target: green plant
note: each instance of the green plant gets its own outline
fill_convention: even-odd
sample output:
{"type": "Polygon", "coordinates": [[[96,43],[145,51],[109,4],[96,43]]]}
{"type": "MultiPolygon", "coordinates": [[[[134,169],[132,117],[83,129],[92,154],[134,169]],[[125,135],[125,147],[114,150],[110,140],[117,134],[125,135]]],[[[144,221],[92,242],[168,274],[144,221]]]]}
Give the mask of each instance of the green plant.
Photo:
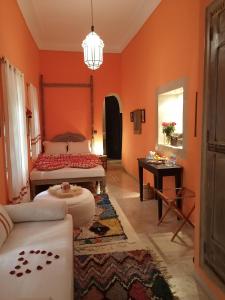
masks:
{"type": "Polygon", "coordinates": [[[168,137],[170,137],[175,130],[175,127],[176,123],[174,122],[162,122],[162,130],[163,134],[164,134],[168,137]]]}

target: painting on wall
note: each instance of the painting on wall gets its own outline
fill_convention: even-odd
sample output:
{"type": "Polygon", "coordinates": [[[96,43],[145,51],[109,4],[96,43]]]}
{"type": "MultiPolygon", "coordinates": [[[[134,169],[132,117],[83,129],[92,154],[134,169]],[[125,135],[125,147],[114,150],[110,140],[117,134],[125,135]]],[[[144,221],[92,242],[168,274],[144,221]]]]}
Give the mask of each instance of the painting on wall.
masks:
{"type": "Polygon", "coordinates": [[[134,123],[133,127],[134,125],[134,134],[141,134],[142,128],[142,124],[140,123],[145,123],[146,121],[145,109],[138,109],[136,110],[135,110],[131,112],[130,113],[130,122],[132,122],[134,123]]]}
{"type": "Polygon", "coordinates": [[[134,117],[134,134],[141,134],[142,130],[142,114],[140,109],[137,109],[139,110],[135,110],[133,113],[134,117]]]}
{"type": "Polygon", "coordinates": [[[132,112],[134,111],[130,112],[130,122],[134,122],[134,112],[132,112]]]}

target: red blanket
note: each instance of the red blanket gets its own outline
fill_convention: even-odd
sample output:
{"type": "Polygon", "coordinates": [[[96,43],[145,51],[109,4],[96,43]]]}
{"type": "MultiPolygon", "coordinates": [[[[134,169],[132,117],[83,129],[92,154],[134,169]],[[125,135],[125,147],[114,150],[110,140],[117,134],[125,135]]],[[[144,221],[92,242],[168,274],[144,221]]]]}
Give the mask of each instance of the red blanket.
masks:
{"type": "Polygon", "coordinates": [[[50,155],[40,154],[36,162],[34,167],[42,171],[47,171],[59,169],[66,167],[77,168],[92,168],[102,164],[98,156],[97,156],[93,154],[89,154],[81,155],[83,154],[76,155],[68,154],[50,155]]]}

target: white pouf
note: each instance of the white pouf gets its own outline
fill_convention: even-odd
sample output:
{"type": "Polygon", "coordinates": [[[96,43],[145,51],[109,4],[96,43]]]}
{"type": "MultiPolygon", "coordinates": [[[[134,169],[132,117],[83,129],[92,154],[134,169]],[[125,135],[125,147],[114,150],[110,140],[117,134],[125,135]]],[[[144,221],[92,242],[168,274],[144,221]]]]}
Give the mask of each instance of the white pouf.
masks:
{"type": "Polygon", "coordinates": [[[75,228],[79,227],[89,222],[93,219],[95,212],[95,202],[94,198],[92,194],[88,189],[82,188],[82,192],[80,195],[71,197],[69,198],[59,198],[55,196],[52,195],[47,191],[42,192],[35,196],[36,197],[32,201],[43,200],[65,201],[67,203],[68,209],[68,213],[72,215],[73,219],[73,224],[75,228]]]}

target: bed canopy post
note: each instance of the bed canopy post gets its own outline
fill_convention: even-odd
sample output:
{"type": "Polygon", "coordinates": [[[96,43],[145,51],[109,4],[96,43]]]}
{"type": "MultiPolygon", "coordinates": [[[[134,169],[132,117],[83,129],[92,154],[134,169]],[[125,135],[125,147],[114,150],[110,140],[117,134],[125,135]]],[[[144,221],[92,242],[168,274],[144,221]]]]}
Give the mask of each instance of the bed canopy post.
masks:
{"type": "Polygon", "coordinates": [[[44,101],[44,88],[43,75],[40,75],[40,93],[41,105],[41,109],[42,125],[41,129],[42,131],[42,141],[46,140],[45,139],[45,118],[44,101]]]}
{"type": "Polygon", "coordinates": [[[93,91],[94,93],[93,88],[93,77],[94,76],[90,75],[90,93],[91,115],[91,150],[93,150],[94,140],[94,96],[93,91]]]}

